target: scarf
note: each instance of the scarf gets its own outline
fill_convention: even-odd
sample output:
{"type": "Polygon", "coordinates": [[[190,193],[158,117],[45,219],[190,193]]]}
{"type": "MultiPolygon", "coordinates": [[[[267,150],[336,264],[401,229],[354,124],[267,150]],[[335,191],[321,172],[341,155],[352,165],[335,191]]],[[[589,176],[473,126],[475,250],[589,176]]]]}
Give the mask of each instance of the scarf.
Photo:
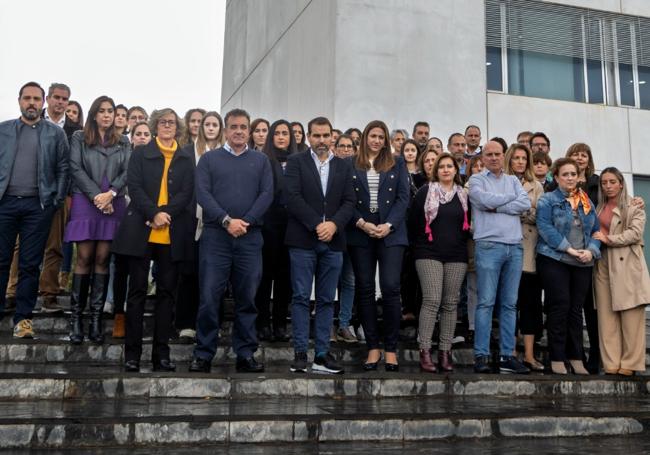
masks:
{"type": "Polygon", "coordinates": [[[582,204],[585,215],[589,213],[592,209],[592,205],[590,200],[588,196],[582,189],[576,188],[576,189],[567,194],[566,200],[570,203],[572,210],[577,211],[579,204],[582,204]]]}
{"type": "Polygon", "coordinates": [[[425,231],[429,242],[433,242],[433,235],[429,224],[437,217],[439,206],[449,203],[457,194],[464,212],[464,219],[462,228],[465,232],[470,229],[467,215],[468,211],[467,196],[461,186],[454,184],[452,190],[447,192],[443,188],[438,182],[430,182],[424,206],[425,222],[425,231]]]}

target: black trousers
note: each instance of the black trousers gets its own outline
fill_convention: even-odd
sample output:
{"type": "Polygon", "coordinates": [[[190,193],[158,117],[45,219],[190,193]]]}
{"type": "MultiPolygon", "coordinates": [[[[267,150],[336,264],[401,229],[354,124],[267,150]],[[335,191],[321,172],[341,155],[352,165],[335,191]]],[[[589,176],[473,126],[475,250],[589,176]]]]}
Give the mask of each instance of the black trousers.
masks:
{"type": "Polygon", "coordinates": [[[174,300],[174,294],[177,284],[177,266],[171,259],[171,245],[153,244],[149,242],[146,257],[129,257],[129,269],[130,277],[126,315],[125,361],[134,360],[139,361],[142,353],[143,319],[148,280],[150,260],[152,260],[157,264],[158,270],[156,284],[156,301],[154,315],[154,330],[152,352],[152,362],[169,359],[169,340],[172,323],[174,300]]]}
{"type": "Polygon", "coordinates": [[[358,306],[358,313],[365,335],[368,349],[376,349],[380,347],[380,336],[377,306],[375,298],[375,271],[379,264],[379,279],[382,296],[383,314],[384,349],[388,352],[397,352],[401,316],[400,293],[400,283],[402,263],[405,247],[401,246],[386,247],[383,239],[375,239],[369,238],[367,246],[349,246],[348,250],[352,261],[355,277],[355,300],[358,306]]]}
{"type": "Polygon", "coordinates": [[[258,312],[256,324],[258,329],[264,327],[269,326],[272,318],[274,328],[286,328],[288,309],[292,296],[290,273],[290,265],[288,249],[284,244],[285,226],[273,226],[269,228],[264,227],[262,231],[264,242],[262,251],[263,265],[262,277],[255,298],[255,302],[258,312]],[[273,292],[272,307],[271,312],[271,292],[273,292]]]}
{"type": "Polygon", "coordinates": [[[178,288],[176,297],[175,312],[175,326],[177,330],[190,329],[195,329],[199,303],[198,253],[199,241],[194,241],[193,246],[195,254],[193,261],[185,261],[179,265],[179,270],[178,288]]]}
{"type": "Polygon", "coordinates": [[[592,267],[582,267],[569,265],[542,255],[537,255],[537,270],[540,275],[546,295],[545,302],[547,313],[547,328],[550,360],[554,361],[583,360],[583,319],[582,315],[583,305],[592,283],[592,267]]]}
{"type": "Polygon", "coordinates": [[[402,267],[401,276],[401,286],[402,310],[403,314],[412,313],[417,319],[422,303],[422,293],[418,275],[415,266],[415,261],[411,250],[407,248],[405,251],[402,267]]]}
{"type": "Polygon", "coordinates": [[[540,278],[538,274],[522,272],[518,294],[517,308],[519,319],[519,330],[522,335],[533,335],[538,339],[542,337],[543,333],[542,287],[540,278]]]}
{"type": "Polygon", "coordinates": [[[125,314],[125,303],[127,295],[127,291],[129,272],[129,258],[130,257],[114,253],[114,264],[115,270],[113,278],[113,292],[114,314],[125,314]]]}

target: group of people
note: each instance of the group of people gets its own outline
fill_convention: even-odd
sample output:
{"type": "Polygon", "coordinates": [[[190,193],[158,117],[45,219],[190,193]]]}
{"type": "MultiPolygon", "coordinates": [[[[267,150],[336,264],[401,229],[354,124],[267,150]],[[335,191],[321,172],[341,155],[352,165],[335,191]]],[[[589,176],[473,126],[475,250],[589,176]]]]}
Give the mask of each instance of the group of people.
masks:
{"type": "MultiPolygon", "coordinates": [[[[172,108],[158,109],[149,116],[141,106],[127,108],[102,95],[93,102],[84,123],[82,106],[70,100],[70,88],[53,83],[46,94],[39,84],[30,81],[19,90],[20,118],[0,123],[0,286],[6,288],[15,249],[18,274],[15,296],[14,337],[33,337],[32,316],[39,287],[39,269],[48,251],[77,245],[70,297],[70,342],[77,345],[84,341],[83,310],[90,307],[89,341],[103,344],[102,310],[110,289],[115,308],[113,336],[125,338],[125,371],[139,372],[143,341],[143,318],[150,273],[156,284],[152,362],[154,371],[175,371],[168,346],[173,326],[196,343],[189,371],[209,372],[216,352],[224,292],[230,287],[235,304],[232,343],[238,372],[260,372],[265,368],[254,356],[260,340],[293,341],[292,372],[343,373],[343,368],[330,351],[330,341],[357,342],[352,320],[355,309],[368,348],[363,370],[399,371],[398,344],[401,320],[416,319],[422,372],[454,371],[452,347],[459,309],[465,313],[474,344],[476,372],[526,373],[546,368],[536,357],[535,347],[546,327],[551,371],[557,374],[599,372],[628,375],[645,370],[645,305],[650,302],[650,281],[642,249],[645,223],[644,200],[629,197],[622,172],[609,166],[597,177],[589,145],[574,143],[564,157],[551,161],[549,138],[543,133],[522,132],[512,146],[497,136],[481,145],[481,130],[473,125],[449,137],[446,152],[425,121],[415,123],[411,139],[405,130],[389,130],[384,121],[371,121],[362,129],[336,130],[326,117],[316,117],[304,128],[299,122],[252,120],[246,111],[234,108],[222,118],[218,112],[192,108],[182,119],[172,108]],[[493,317],[498,318],[499,359],[493,366],[490,347],[493,317]],[[437,358],[431,354],[435,323],[440,324],[437,358]],[[589,335],[590,353],[583,352],[583,311],[589,335]],[[314,357],[310,363],[307,353],[313,316],[314,357]],[[523,362],[516,353],[517,331],[524,342],[523,362]]],[[[57,303],[43,300],[43,310],[55,311],[57,303]]]]}

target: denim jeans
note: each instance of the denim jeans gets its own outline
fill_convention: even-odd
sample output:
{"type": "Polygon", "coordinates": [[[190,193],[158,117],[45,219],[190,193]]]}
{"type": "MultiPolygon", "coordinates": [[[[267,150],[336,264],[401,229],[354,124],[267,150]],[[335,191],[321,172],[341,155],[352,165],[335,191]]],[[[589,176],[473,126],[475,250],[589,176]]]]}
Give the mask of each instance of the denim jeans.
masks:
{"type": "Polygon", "coordinates": [[[343,256],[343,264],[339,284],[339,298],[340,308],[338,317],[339,321],[339,327],[349,327],[352,316],[352,311],[354,302],[355,280],[351,259],[348,253],[344,251],[343,256]]]}
{"type": "Polygon", "coordinates": [[[16,310],[13,321],[15,325],[23,319],[29,319],[36,304],[39,282],[39,267],[43,259],[44,251],[55,211],[53,206],[42,208],[38,197],[16,197],[5,195],[0,201],[0,312],[4,310],[5,294],[17,235],[21,236],[18,260],[18,280],[16,294],[16,310]]]}
{"type": "Polygon", "coordinates": [[[199,265],[200,300],[196,326],[197,342],[193,356],[211,361],[216,352],[219,329],[219,309],[228,281],[231,280],[235,303],[235,317],[232,335],[232,346],[238,358],[249,358],[257,350],[258,344],[255,324],[257,315],[254,298],[262,275],[262,252],[263,240],[260,228],[251,229],[245,236],[237,238],[230,236],[224,228],[208,226],[204,229],[200,240],[199,265]]]}
{"type": "Polygon", "coordinates": [[[315,249],[289,248],[291,270],[290,272],[293,292],[292,305],[292,324],[294,349],[296,353],[307,352],[309,338],[310,316],[310,300],[313,282],[315,277],[315,293],[316,297],[315,318],[315,352],[317,356],[329,352],[330,338],[330,331],[333,321],[333,303],[343,262],[343,252],[331,250],[326,243],[319,242],[315,249]]]}
{"type": "Polygon", "coordinates": [[[489,241],[476,241],[475,260],[477,279],[478,300],[475,318],[475,337],[474,350],[476,356],[490,355],[490,339],[492,316],[493,311],[498,295],[499,301],[500,355],[511,356],[515,346],[516,308],[519,284],[523,267],[523,247],[519,244],[507,244],[489,241]]]}

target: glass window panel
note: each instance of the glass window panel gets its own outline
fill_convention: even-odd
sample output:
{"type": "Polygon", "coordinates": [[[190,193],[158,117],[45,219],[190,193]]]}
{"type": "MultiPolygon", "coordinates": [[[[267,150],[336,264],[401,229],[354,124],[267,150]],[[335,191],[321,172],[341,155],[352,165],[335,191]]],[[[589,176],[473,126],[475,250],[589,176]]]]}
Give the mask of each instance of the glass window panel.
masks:
{"type": "Polygon", "coordinates": [[[572,101],[585,101],[583,59],[574,57],[554,55],[543,53],[508,49],[508,92],[511,94],[572,101]]]}
{"type": "Polygon", "coordinates": [[[602,104],[604,103],[603,85],[603,80],[602,65],[601,61],[595,60],[587,60],[587,71],[588,83],[589,103],[602,104]]]}
{"type": "Polygon", "coordinates": [[[503,91],[503,82],[502,65],[501,48],[488,46],[486,49],[486,61],[487,83],[487,90],[503,91]]]}
{"type": "MultiPolygon", "coordinates": [[[[642,176],[633,176],[634,188],[634,195],[642,197],[646,201],[650,201],[650,177],[642,176]]],[[[644,241],[645,245],[650,245],[650,230],[646,225],[646,229],[644,231],[644,241]]],[[[646,261],[648,264],[650,257],[650,248],[644,248],[644,252],[646,261]]],[[[628,191],[630,190],[629,183],[628,184],[628,191]]]]}
{"type": "Polygon", "coordinates": [[[627,64],[619,63],[620,97],[620,101],[621,105],[630,106],[635,106],[634,86],[633,73],[633,68],[631,64],[627,64]]]}
{"type": "Polygon", "coordinates": [[[640,107],[644,109],[650,109],[650,67],[644,66],[638,66],[639,82],[640,107]]]}

